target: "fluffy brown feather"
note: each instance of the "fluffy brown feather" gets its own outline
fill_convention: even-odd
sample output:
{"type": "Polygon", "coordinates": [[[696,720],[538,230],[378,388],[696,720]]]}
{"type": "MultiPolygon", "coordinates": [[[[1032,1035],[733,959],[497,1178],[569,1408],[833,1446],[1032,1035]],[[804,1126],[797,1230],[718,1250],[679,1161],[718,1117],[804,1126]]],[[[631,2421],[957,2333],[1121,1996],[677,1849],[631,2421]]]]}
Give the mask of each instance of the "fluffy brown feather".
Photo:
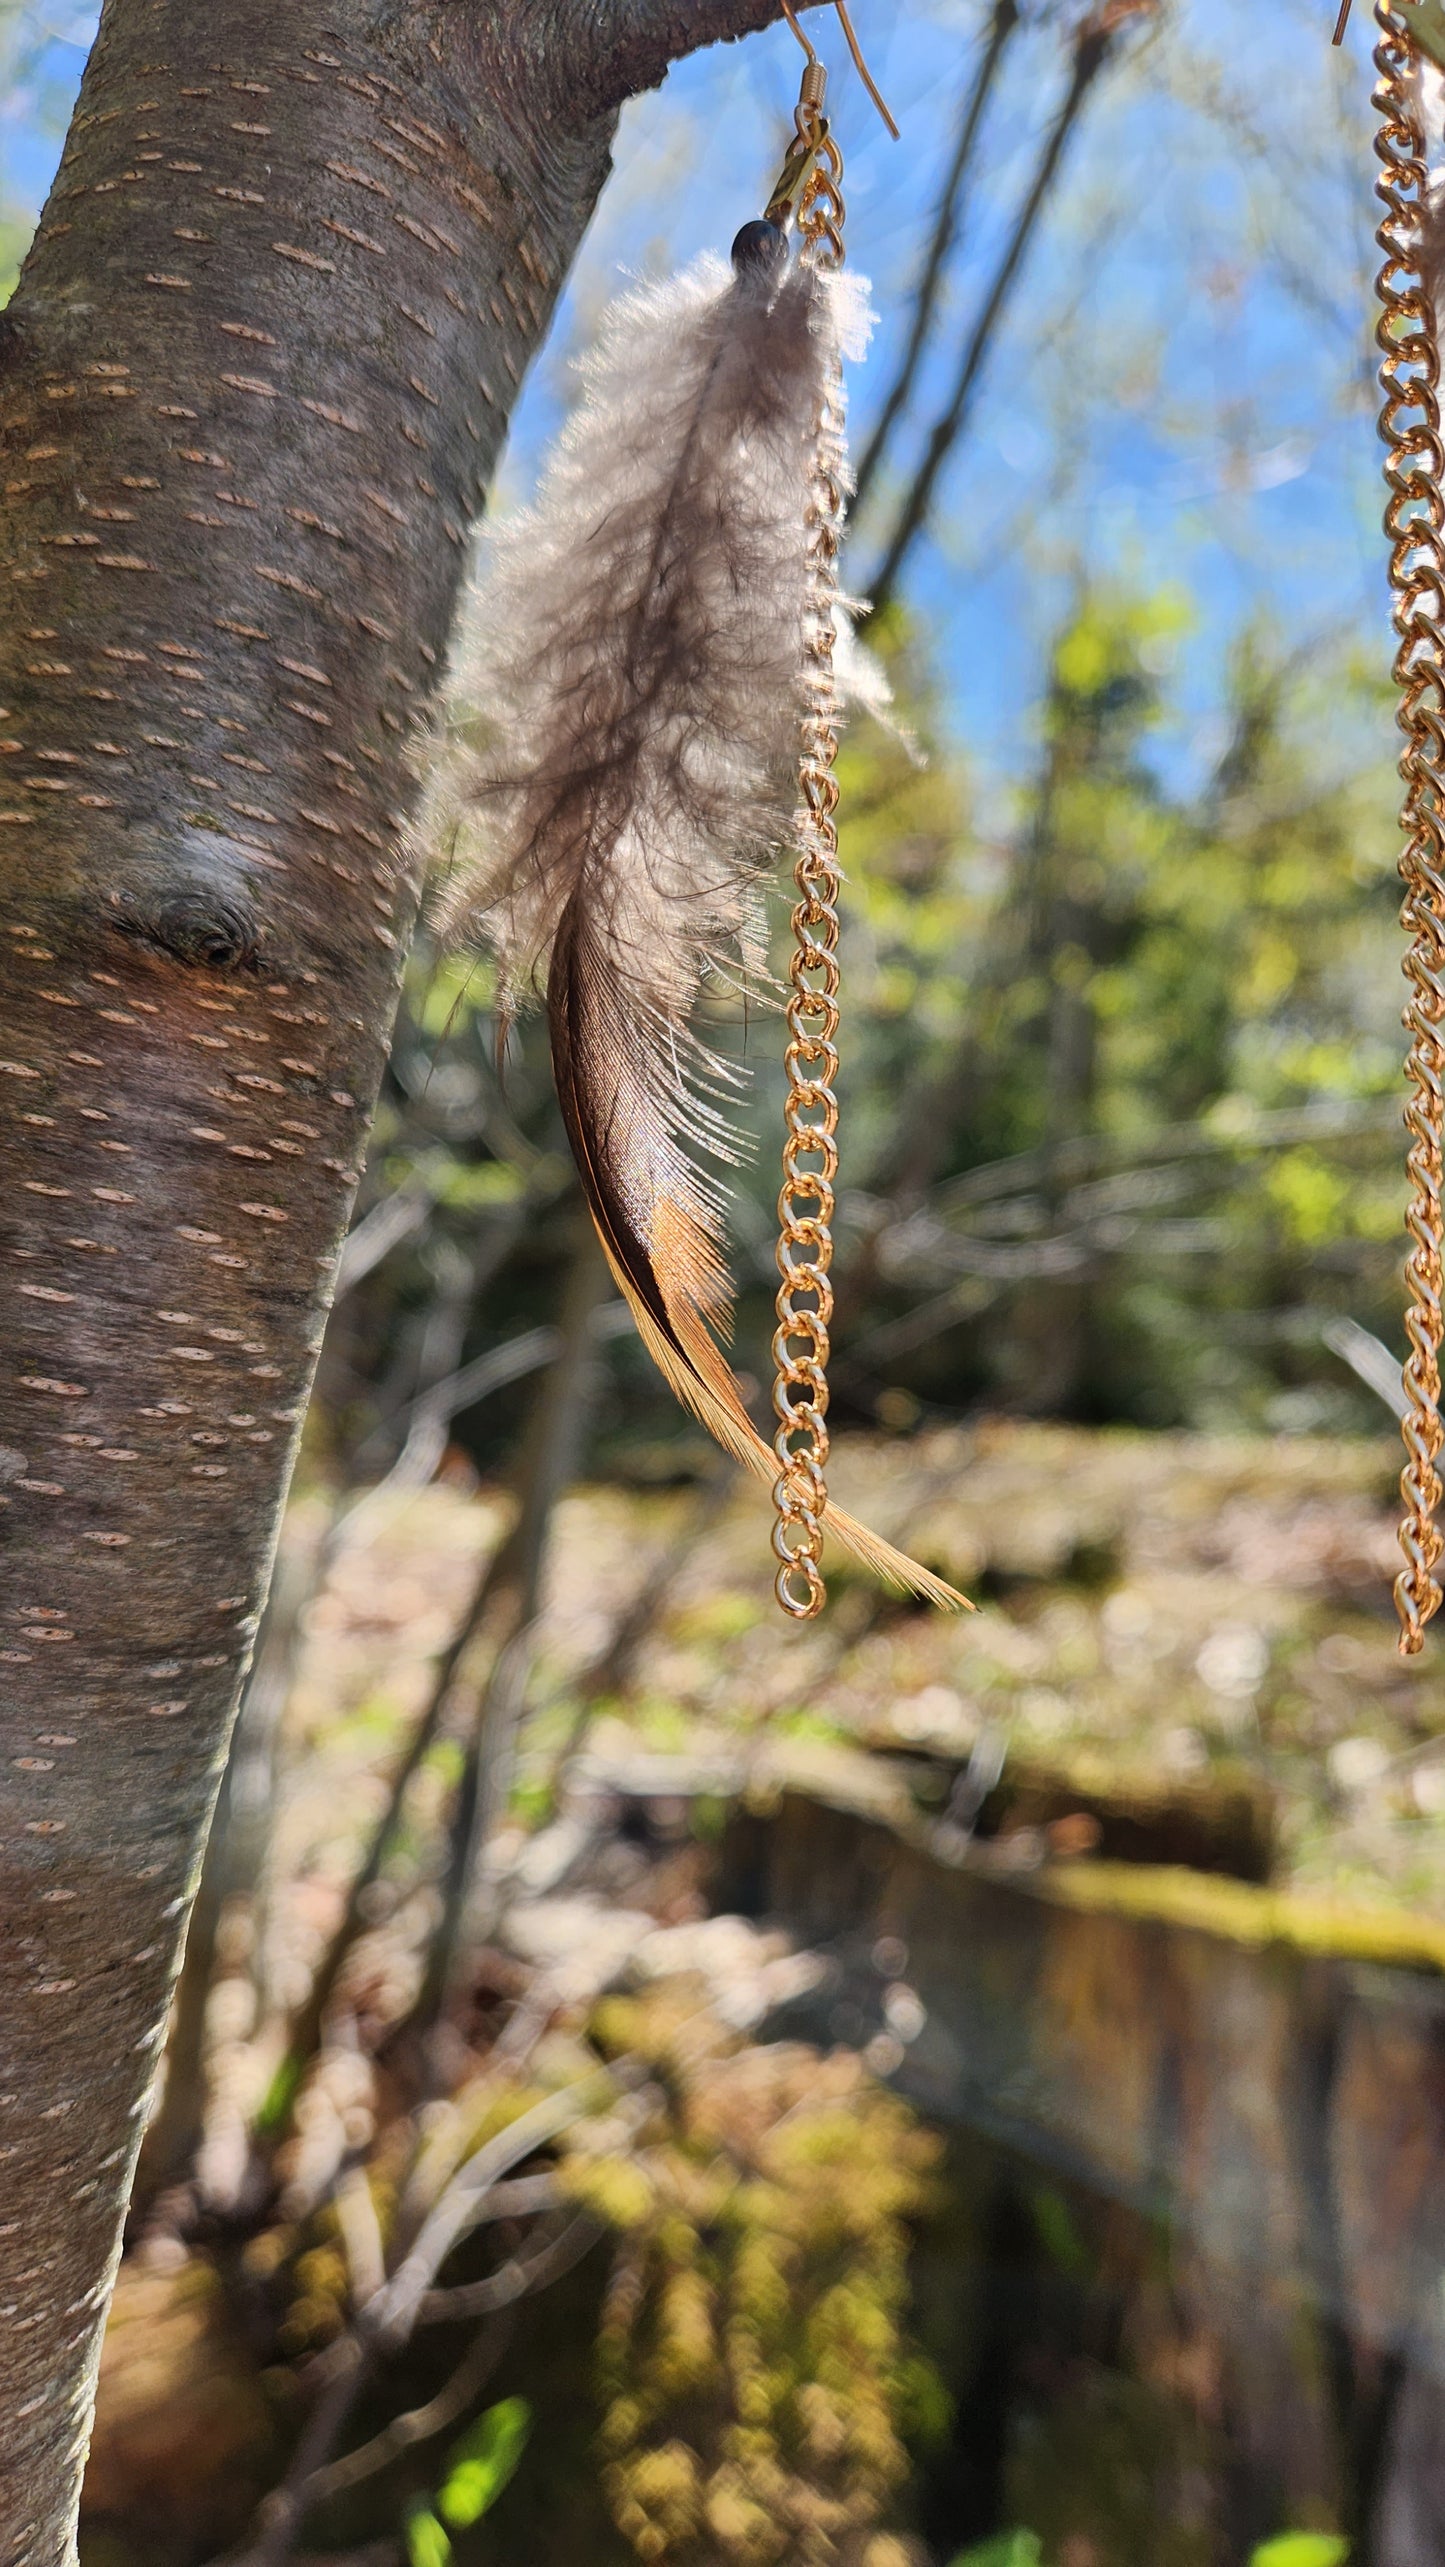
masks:
{"type": "MultiPolygon", "coordinates": [[[[457,937],[483,937],[499,956],[503,1016],[543,978],[558,1099],[598,1234],[645,1343],[673,1390],[732,1456],[770,1484],[778,1470],[719,1348],[732,1316],[720,1197],[691,1151],[733,1156],[730,1134],[704,1094],[715,1071],[690,1029],[693,1001],[709,967],[760,968],[757,892],[787,825],[799,716],[807,577],[804,499],[808,453],[829,368],[866,333],[866,303],[857,283],[797,265],[779,280],[706,260],[668,285],[631,294],[609,314],[581,404],[552,459],[537,505],[490,537],[457,671],[457,697],[485,709],[442,762],[428,813],[428,837],[452,852],[443,912],[457,937]]],[[[828,1532],[882,1576],[944,1605],[963,1602],[945,1583],[830,1506],[828,1532]]]]}

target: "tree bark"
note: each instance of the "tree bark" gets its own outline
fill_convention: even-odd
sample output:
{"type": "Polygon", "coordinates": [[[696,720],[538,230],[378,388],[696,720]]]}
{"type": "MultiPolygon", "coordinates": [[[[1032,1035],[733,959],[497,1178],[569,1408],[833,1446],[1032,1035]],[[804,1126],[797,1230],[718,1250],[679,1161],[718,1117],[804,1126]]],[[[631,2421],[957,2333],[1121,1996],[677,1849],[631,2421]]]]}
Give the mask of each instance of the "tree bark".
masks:
{"type": "Polygon", "coordinates": [[[7,1134],[0,1245],[11,1284],[0,1388],[0,1893],[11,1940],[1,1997],[4,2339],[0,2352],[0,2557],[18,2567],[66,2567],[73,2526],[102,2320],[180,1938],[257,1617],[417,903],[416,861],[404,838],[415,741],[436,684],[466,549],[516,389],[603,180],[617,105],[687,47],[766,23],[776,0],[521,0],[108,0],[57,180],[0,336],[0,850],[0,1083],[7,1134]]]}

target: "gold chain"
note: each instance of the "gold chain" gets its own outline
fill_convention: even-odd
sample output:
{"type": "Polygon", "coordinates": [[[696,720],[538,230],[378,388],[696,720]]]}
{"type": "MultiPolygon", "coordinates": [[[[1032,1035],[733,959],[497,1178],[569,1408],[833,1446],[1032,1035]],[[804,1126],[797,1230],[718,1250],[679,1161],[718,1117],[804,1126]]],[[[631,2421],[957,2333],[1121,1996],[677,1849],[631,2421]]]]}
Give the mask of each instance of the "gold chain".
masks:
{"type": "MultiPolygon", "coordinates": [[[[1435,312],[1419,266],[1421,219],[1428,184],[1422,132],[1410,97],[1412,54],[1406,17],[1388,0],[1376,0],[1379,194],[1387,212],[1376,236],[1386,259],[1378,280],[1387,509],[1401,752],[1407,976],[1409,1229],[1405,1444],[1400,1539],[1406,1562],[1394,1584],[1403,1656],[1416,1655],[1443,1593],[1434,1573],[1445,1541],[1434,1518],[1441,1501],[1442,1150],[1445,1122],[1445,457],[1439,406],[1440,371],[1435,312]]],[[[835,610],[843,499],[842,381],[828,385],[817,437],[809,506],[812,680],[800,761],[787,1080],[774,1351],[777,1601],[795,1619],[813,1619],[826,1601],[821,1567],[828,1439],[826,1424],[837,1110],[837,906],[835,610]]],[[[805,256],[832,267],[843,263],[842,155],[826,137],[798,211],[805,256]]]]}
{"type": "MultiPolygon", "coordinates": [[[[774,1490],[775,1593],[783,1610],[798,1621],[814,1618],[826,1602],[821,1565],[828,1451],[826,1370],[833,1301],[830,1273],[837,1148],[838,913],[837,702],[834,666],[839,553],[844,505],[844,421],[841,371],[835,369],[825,388],[814,451],[807,515],[809,563],[808,686],[799,768],[791,988],[787,1009],[785,1138],[778,1220],[774,1406],[779,1473],[774,1490]]],[[[803,259],[832,270],[843,264],[842,156],[819,119],[809,134],[804,122],[817,108],[799,110],[799,137],[817,143],[817,155],[798,209],[803,259]]]]}
{"type": "Polygon", "coordinates": [[[1406,1400],[1400,1541],[1405,1563],[1394,1583],[1402,1656],[1415,1656],[1443,1594],[1434,1572],[1443,1546],[1435,1514],[1442,1498],[1440,1391],[1442,1248],[1441,1198],[1445,993],[1445,511],[1437,325],[1432,298],[1421,271],[1421,230],[1428,185],[1423,134],[1414,102],[1408,10],[1376,0],[1376,152],[1385,169],[1375,189],[1386,210],[1376,237],[1385,259],[1379,278],[1382,409],[1393,622],[1399,639],[1394,665],[1401,733],[1403,923],[1411,939],[1404,965],[1410,995],[1402,1018],[1410,1037],[1405,1122],[1410,1136],[1406,1326],[1411,1348],[1402,1373],[1406,1400]]]}

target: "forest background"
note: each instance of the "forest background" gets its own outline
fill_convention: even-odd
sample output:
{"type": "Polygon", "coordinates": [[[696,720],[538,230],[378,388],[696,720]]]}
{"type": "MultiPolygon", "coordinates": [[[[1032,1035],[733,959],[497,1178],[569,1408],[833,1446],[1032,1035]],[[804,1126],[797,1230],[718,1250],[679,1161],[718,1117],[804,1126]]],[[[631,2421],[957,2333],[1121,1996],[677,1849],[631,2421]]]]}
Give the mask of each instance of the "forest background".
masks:
{"type": "MultiPolygon", "coordinates": [[[[945,454],[928,514],[875,625],[927,768],[862,726],[848,748],[845,862],[851,874],[842,1264],[848,1323],[839,1393],[855,1414],[958,1413],[978,1402],[1152,1425],[1326,1427],[1379,1422],[1321,1330],[1342,1313],[1391,1338],[1397,1257],[1395,840],[1373,385],[1367,39],[1333,50],[1306,0],[1260,15],[1232,5],[1151,10],[1123,26],[1086,96],[945,454]],[[1000,1164],[1089,1139],[1048,1170],[1000,1164]]],[[[524,495],[570,394],[568,367],[621,273],[655,274],[722,239],[773,163],[795,72],[784,31],[690,60],[624,116],[616,173],[515,420],[498,506],[524,495]]],[[[399,1384],[374,1379],[379,1347],[414,1397],[436,1255],[510,1214],[532,1149],[557,1150],[536,1041],[514,1066],[509,1147],[488,1062],[485,971],[451,964],[420,976],[374,1152],[372,1189],[423,1186],[443,1208],[385,1268],[386,1308],[348,1332],[377,1427],[399,1384]]],[[[1003,45],[911,395],[868,474],[847,576],[871,593],[1069,86],[1071,12],[1035,5],[1003,45]]],[[[852,392],[859,455],[903,361],[917,280],[979,62],[979,12],[932,4],[866,30],[906,137],[892,145],[847,68],[835,103],[848,143],[852,256],[873,278],[881,325],[852,392]]],[[[7,8],[2,256],[18,256],[53,164],[94,12],[7,8]]],[[[747,1112],[764,1139],[741,1183],[746,1346],[761,1338],[776,1099],[765,1020],[739,1034],[758,1075],[747,1112]]],[[[537,1223],[467,1318],[468,1356],[505,1341],[541,1286],[537,1223]]],[[[675,1430],[636,1350],[618,1343],[599,1430],[662,1437],[675,1430]]],[[[461,1428],[485,1459],[504,1449],[523,1394],[503,1392],[461,1428]]]]}
{"type": "MultiPolygon", "coordinates": [[[[907,741],[860,720],[843,752],[846,965],[835,1414],[910,1540],[958,1576],[992,1567],[984,1496],[960,1514],[953,1483],[999,1419],[1092,1431],[1002,1449],[1021,1556],[1050,1491],[1117,1449],[1145,1512],[1159,1475],[1101,1429],[1268,1442],[1281,1488],[1379,1502],[1394,1460],[1382,1342],[1397,1350],[1402,1205],[1396,793],[1377,441],[1367,17],[1335,51],[1318,0],[1158,0],[1106,7],[859,3],[860,32],[905,137],[892,144],[841,60],[831,103],[847,154],[850,255],[873,279],[879,328],[851,395],[864,486],[845,571],[891,673],[907,741]]],[[[155,2450],[125,2424],[137,2329],[171,2328],[169,2390],[198,2352],[174,2279],[213,2264],[284,2367],[350,2339],[369,2245],[354,2178],[385,2207],[406,2114],[445,2095],[477,2138],[476,2057],[517,1984],[477,1987],[479,1844],[500,1817],[552,1818],[583,1739],[694,1753],[736,1729],[809,1743],[913,1707],[914,1729],[987,1763],[997,1739],[1060,1747],[1071,1723],[1185,1781],[1251,1760],[1296,1797],[1295,1873],[1325,1869],[1324,1820],[1436,1725],[1430,1675],[1379,1714],[1328,1694],[1387,1658],[1386,1555],[1346,1634],[1263,1615],[1173,1595],[1183,1682],[1168,1697],[1143,1655],[1107,1700],[1079,1671],[1140,1639],[1111,1553],[1088,1609],[1035,1593],[956,1642],[880,1621],[845,1579],[813,1656],[757,1642],[767,1557],[756,1508],[721,1522],[712,1457],[651,1372],[584,1235],[537,1026],[523,1026],[499,1078],[486,961],[438,955],[424,937],[415,955],[262,1642],[199,1909],[121,2297],[91,2505],[119,2522],[155,2500],[155,2450]],[[399,2027],[428,2037],[424,2071],[397,2070],[399,2027]]],[[[495,506],[524,498],[618,275],[658,275],[732,236],[779,161],[799,60],[782,30],[691,59],[624,113],[614,175],[516,414],[495,506]]],[[[0,293],[7,289],[52,172],[96,13],[0,1],[0,293]]],[[[754,1072],[740,1110],[757,1142],[734,1187],[741,1368],[765,1368],[780,1081],[774,1021],[717,1003],[715,1039],[754,1072]]],[[[227,2370],[224,2426],[164,2452],[186,2558],[241,2529],[214,2489],[260,2495],[279,2447],[227,2370]]],[[[885,2100],[848,2101],[848,2163],[906,2170],[861,2192],[858,2288],[898,2321],[899,2219],[925,2199],[885,2100]]],[[[1368,1826],[1328,1859],[1355,1887],[1445,1908],[1443,1809],[1423,1788],[1388,1844],[1368,1826]]],[[[579,2218],[635,2239],[642,2216],[584,2176],[511,2208],[526,2291],[565,2273],[579,2218]]],[[[924,2395],[893,2337],[852,2393],[879,2390],[882,2457],[848,2453],[850,2500],[878,2519],[924,2395]]],[[[292,2555],[317,2488],[346,2504],[344,2412],[288,2476],[296,2502],[257,2560],[292,2555]]],[[[1088,1528],[1039,1534],[1034,1562],[1089,1587],[1088,1528]]],[[[676,2069],[674,2022],[587,2035],[676,2069]]],[[[1309,1596],[1319,1545],[1306,1530],[1278,1589],[1309,1596]]],[[[424,2504],[406,2532],[413,2567],[440,2559],[424,2504]]],[[[624,2446],[614,2523],[645,2499],[624,2446]]],[[[501,2113],[545,2109],[556,2062],[501,2113]]],[[[664,2144],[611,2117],[616,2155],[664,2144]]],[[[747,2158],[746,2095],[719,2141],[747,2158]]],[[[924,2553],[885,2543],[854,2554],[884,2567],[924,2553]]],[[[1108,2536],[1059,2560],[1133,2557],[1108,2536]]]]}

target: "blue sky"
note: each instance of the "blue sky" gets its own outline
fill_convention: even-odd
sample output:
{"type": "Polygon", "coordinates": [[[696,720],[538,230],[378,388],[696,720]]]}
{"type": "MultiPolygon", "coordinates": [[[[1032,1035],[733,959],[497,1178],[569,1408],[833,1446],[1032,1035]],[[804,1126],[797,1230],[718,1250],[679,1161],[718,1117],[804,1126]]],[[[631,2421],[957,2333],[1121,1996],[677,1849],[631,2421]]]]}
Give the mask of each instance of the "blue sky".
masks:
{"type": "MultiPolygon", "coordinates": [[[[908,591],[933,648],[951,725],[1001,805],[1028,763],[1046,641],[1080,576],[1186,591],[1191,602],[1157,754],[1178,784],[1204,773],[1218,742],[1223,664],[1234,635],[1256,617],[1302,655],[1299,712],[1329,760],[1389,753],[1388,711],[1380,709],[1378,742],[1341,732],[1310,685],[1346,651],[1387,662],[1379,472],[1370,369],[1372,184],[1367,11],[1361,6],[1345,50],[1330,49],[1331,0],[1163,0],[1156,31],[1127,42],[1101,80],[956,463],[908,591]]],[[[784,28],[693,58],[624,116],[615,174],[516,418],[505,486],[524,488],[567,394],[565,365],[623,272],[656,272],[729,239],[775,170],[796,90],[800,53],[784,28]]],[[[831,110],[847,156],[851,254],[873,278],[881,325],[853,393],[860,428],[887,380],[959,98],[986,11],[981,0],[856,0],[855,21],[904,136],[886,138],[826,10],[809,22],[834,71],[831,110]]],[[[1066,74],[1060,30],[1076,12],[1035,0],[994,103],[940,349],[923,386],[918,426],[925,424],[1066,74]]],[[[0,163],[8,203],[32,215],[44,196],[95,13],[52,0],[21,14],[41,37],[36,61],[0,104],[0,163]]],[[[871,550],[865,525],[849,569],[861,584],[871,550]]]]}

